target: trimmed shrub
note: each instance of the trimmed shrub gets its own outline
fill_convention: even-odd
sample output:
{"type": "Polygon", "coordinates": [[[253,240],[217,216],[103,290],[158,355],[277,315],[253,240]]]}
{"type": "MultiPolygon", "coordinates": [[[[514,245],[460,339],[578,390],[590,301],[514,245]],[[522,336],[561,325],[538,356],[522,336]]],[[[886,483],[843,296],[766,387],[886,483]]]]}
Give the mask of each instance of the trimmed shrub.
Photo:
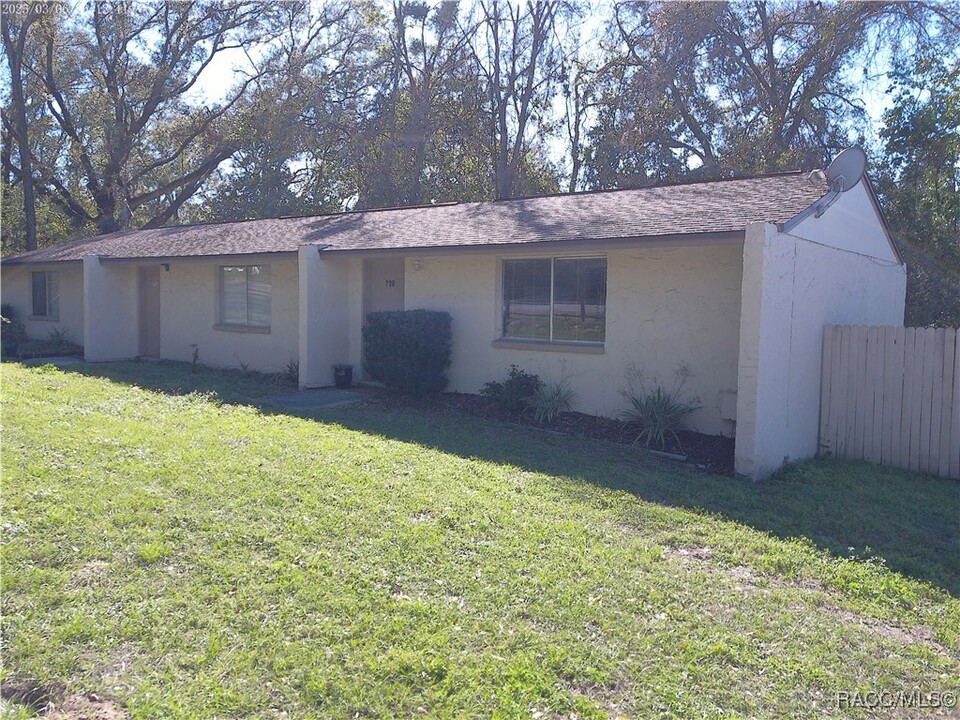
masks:
{"type": "Polygon", "coordinates": [[[480,391],[480,394],[497,402],[507,411],[513,413],[519,412],[524,409],[526,400],[532,397],[544,384],[537,374],[528,373],[514,364],[510,366],[508,377],[503,382],[495,381],[487,382],[480,391]]]}
{"type": "Polygon", "coordinates": [[[419,395],[443,390],[449,381],[444,371],[450,366],[452,351],[452,319],[448,312],[422,310],[371,312],[363,329],[364,357],[364,369],[375,379],[396,390],[419,395]]]}
{"type": "Polygon", "coordinates": [[[7,355],[14,356],[18,351],[19,345],[27,340],[26,330],[23,324],[16,316],[14,308],[8,304],[3,304],[0,309],[0,333],[3,355],[7,355]]]}

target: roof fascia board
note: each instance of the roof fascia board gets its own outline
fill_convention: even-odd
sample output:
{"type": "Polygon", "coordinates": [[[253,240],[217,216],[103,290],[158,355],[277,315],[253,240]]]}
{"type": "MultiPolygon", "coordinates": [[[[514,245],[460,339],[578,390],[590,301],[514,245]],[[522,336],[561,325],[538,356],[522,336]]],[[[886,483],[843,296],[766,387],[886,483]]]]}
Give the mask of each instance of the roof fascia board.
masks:
{"type": "Polygon", "coordinates": [[[885,233],[888,242],[890,246],[901,265],[905,264],[903,257],[885,214],[880,204],[879,199],[872,183],[868,176],[864,175],[865,182],[868,196],[880,221],[885,233]]]}
{"type": "Polygon", "coordinates": [[[33,260],[29,259],[23,260],[9,259],[11,260],[0,260],[0,267],[15,267],[38,266],[60,266],[76,264],[77,265],[82,265],[82,259],[54,260],[33,260]]]}
{"type": "Polygon", "coordinates": [[[341,256],[372,255],[391,256],[416,254],[421,255],[469,254],[486,253],[502,254],[506,252],[519,253],[525,252],[538,253],[554,250],[559,252],[582,251],[596,251],[634,246],[646,248],[683,246],[688,247],[741,244],[744,239],[744,230],[690,234],[578,240],[549,240],[530,242],[478,244],[449,246],[411,246],[391,248],[360,248],[339,250],[332,246],[324,247],[318,246],[321,256],[341,256]]]}
{"type": "Polygon", "coordinates": [[[296,259],[298,251],[277,251],[275,252],[239,254],[226,254],[179,256],[159,256],[120,258],[105,256],[98,256],[101,264],[121,265],[125,264],[132,265],[143,265],[168,263],[173,264],[209,263],[214,262],[230,263],[242,261],[247,263],[262,260],[279,260],[287,258],[296,259]]]}

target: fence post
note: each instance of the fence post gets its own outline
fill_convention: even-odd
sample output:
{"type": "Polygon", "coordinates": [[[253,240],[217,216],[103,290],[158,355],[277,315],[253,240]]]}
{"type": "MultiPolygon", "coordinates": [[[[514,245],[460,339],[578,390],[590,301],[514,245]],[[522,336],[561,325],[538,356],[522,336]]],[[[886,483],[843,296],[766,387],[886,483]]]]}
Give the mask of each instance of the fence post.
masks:
{"type": "Polygon", "coordinates": [[[830,414],[831,404],[832,372],[835,330],[837,326],[825,325],[822,349],[821,370],[820,423],[818,439],[818,455],[833,454],[833,442],[832,419],[830,414]]]}
{"type": "Polygon", "coordinates": [[[955,479],[960,479],[960,330],[956,334],[954,346],[954,358],[953,381],[951,434],[950,451],[950,467],[948,476],[955,479]]]}

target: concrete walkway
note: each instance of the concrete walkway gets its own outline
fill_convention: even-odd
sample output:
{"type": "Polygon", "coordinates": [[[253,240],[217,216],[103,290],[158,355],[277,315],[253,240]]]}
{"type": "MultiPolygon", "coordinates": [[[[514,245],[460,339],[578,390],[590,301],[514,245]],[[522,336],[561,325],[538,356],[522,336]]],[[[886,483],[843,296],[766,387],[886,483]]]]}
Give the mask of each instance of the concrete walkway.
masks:
{"type": "Polygon", "coordinates": [[[311,389],[263,397],[258,399],[261,403],[267,403],[288,409],[297,410],[310,410],[332,408],[351,404],[364,399],[361,394],[347,390],[342,390],[334,388],[323,388],[319,389],[311,389]]]}

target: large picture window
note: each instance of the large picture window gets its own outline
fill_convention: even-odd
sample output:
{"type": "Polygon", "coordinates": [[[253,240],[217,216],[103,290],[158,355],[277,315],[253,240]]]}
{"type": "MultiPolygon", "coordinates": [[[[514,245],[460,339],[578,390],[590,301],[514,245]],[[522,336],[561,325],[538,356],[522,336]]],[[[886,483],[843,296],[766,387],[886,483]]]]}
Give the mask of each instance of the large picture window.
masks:
{"type": "Polygon", "coordinates": [[[546,258],[542,259],[503,260],[502,337],[508,339],[528,339],[551,342],[584,342],[600,343],[605,341],[606,280],[606,258],[546,258]]]}
{"type": "Polygon", "coordinates": [[[261,328],[269,328],[271,320],[271,282],[269,265],[247,265],[220,267],[220,324],[230,326],[261,328]]]}
{"type": "Polygon", "coordinates": [[[41,271],[32,273],[32,317],[55,320],[59,318],[59,273],[55,271],[41,271]]]}

